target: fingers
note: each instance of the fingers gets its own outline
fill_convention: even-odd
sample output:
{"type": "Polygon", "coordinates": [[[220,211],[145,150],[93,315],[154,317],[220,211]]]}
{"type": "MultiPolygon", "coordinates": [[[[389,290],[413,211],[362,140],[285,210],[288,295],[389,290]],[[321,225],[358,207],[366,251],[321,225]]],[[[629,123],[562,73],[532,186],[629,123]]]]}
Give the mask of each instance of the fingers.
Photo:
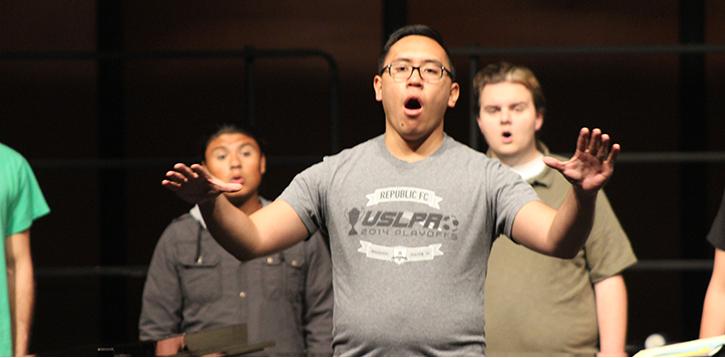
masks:
{"type": "MultiPolygon", "coordinates": [[[[618,154],[621,150],[621,146],[618,144],[611,144],[611,137],[607,134],[602,132],[599,128],[593,129],[586,148],[585,150],[602,162],[606,161],[613,162],[618,154]]],[[[579,144],[581,144],[581,137],[585,129],[584,127],[580,133],[580,140],[579,144]]]]}
{"type": "Polygon", "coordinates": [[[243,187],[243,185],[238,183],[222,183],[216,187],[218,191],[225,192],[235,192],[241,190],[243,187]]]}
{"type": "Polygon", "coordinates": [[[167,171],[165,174],[165,179],[161,180],[161,185],[173,191],[177,191],[181,188],[183,184],[187,183],[190,179],[194,179],[198,177],[198,175],[192,171],[189,167],[182,163],[178,163],[173,166],[174,170],[167,171]]]}
{"type": "Polygon", "coordinates": [[[579,152],[585,152],[587,149],[589,141],[589,129],[585,127],[580,130],[580,133],[577,142],[577,146],[576,150],[579,152]]]}
{"type": "Polygon", "coordinates": [[[600,161],[604,161],[607,157],[610,150],[609,148],[610,146],[610,138],[608,134],[602,134],[601,137],[601,145],[598,151],[597,150],[596,156],[600,161]]]}
{"type": "Polygon", "coordinates": [[[194,164],[191,166],[191,170],[198,176],[199,176],[207,178],[213,177],[212,176],[205,167],[199,164],[194,164]]]}
{"type": "Polygon", "coordinates": [[[188,178],[182,174],[178,172],[174,171],[167,171],[166,176],[167,180],[172,181],[178,183],[184,183],[188,181],[188,178]]]}
{"type": "Polygon", "coordinates": [[[602,134],[600,129],[599,128],[595,128],[592,132],[591,137],[588,148],[589,153],[596,156],[598,152],[601,147],[601,141],[602,143],[601,136],[602,134]]]}
{"type": "Polygon", "coordinates": [[[550,167],[556,170],[561,171],[564,169],[564,163],[552,157],[548,156],[544,156],[543,159],[544,163],[550,167]]]}
{"type": "Polygon", "coordinates": [[[162,180],[161,183],[161,185],[173,191],[176,191],[180,189],[181,185],[175,182],[168,180],[162,180]]]}
{"type": "Polygon", "coordinates": [[[198,175],[190,168],[189,167],[182,163],[178,163],[174,165],[174,169],[184,176],[189,179],[194,178],[194,179],[198,177],[198,175]]]}
{"type": "Polygon", "coordinates": [[[607,160],[608,162],[613,163],[616,159],[621,150],[621,146],[620,145],[615,143],[612,147],[608,157],[607,160]]]}

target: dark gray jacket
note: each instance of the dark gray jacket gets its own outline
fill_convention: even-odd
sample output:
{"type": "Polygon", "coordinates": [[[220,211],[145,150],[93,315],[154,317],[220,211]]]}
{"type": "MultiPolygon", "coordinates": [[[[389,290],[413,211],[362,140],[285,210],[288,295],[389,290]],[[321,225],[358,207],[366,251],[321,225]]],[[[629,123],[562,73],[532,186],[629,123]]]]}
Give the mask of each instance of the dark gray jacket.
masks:
{"type": "Polygon", "coordinates": [[[204,227],[203,222],[196,208],[173,221],[163,233],[154,252],[144,289],[142,310],[139,322],[140,340],[155,341],[188,332],[243,323],[248,325],[248,342],[275,341],[276,345],[260,353],[270,355],[331,355],[332,316],[333,298],[331,283],[331,265],[329,253],[321,235],[317,233],[307,240],[279,253],[241,263],[221,247],[204,227]]]}

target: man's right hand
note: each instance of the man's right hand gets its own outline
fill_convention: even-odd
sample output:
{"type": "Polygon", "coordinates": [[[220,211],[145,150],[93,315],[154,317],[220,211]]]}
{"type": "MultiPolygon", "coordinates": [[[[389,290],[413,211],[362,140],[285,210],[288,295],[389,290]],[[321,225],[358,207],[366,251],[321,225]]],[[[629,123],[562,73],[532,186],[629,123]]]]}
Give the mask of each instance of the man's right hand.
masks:
{"type": "Polygon", "coordinates": [[[174,192],[182,199],[190,203],[195,204],[208,200],[216,198],[219,194],[227,192],[235,192],[241,189],[243,185],[236,183],[228,183],[224,182],[210,174],[208,170],[203,166],[199,164],[194,164],[190,167],[182,163],[178,163],[174,165],[173,170],[168,171],[165,175],[166,179],[162,180],[161,185],[174,192]]]}

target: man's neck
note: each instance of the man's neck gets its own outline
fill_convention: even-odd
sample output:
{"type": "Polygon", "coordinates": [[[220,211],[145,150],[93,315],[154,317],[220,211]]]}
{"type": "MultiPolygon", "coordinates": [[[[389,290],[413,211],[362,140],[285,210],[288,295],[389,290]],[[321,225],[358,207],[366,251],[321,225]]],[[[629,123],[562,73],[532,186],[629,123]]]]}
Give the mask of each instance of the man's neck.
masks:
{"type": "Polygon", "coordinates": [[[493,152],[493,156],[500,160],[501,162],[510,167],[516,167],[530,162],[540,157],[543,154],[534,147],[533,149],[529,151],[525,154],[517,154],[509,156],[501,155],[493,152]]]}
{"type": "Polygon", "coordinates": [[[425,136],[415,140],[407,140],[391,127],[387,126],[384,139],[385,145],[389,152],[396,158],[409,163],[413,163],[425,159],[434,153],[443,145],[444,137],[442,126],[433,130],[432,132],[425,136]]]}

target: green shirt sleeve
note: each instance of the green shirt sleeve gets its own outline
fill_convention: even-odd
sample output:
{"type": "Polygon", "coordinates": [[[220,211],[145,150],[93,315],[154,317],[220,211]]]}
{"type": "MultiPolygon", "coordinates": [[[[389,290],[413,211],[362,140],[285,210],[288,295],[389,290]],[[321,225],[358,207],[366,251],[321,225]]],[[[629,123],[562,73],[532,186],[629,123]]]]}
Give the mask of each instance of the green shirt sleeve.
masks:
{"type": "Polygon", "coordinates": [[[24,158],[20,157],[17,162],[14,176],[12,172],[5,175],[8,180],[10,192],[8,198],[7,223],[5,229],[5,237],[27,230],[31,225],[34,220],[47,214],[50,210],[41,191],[35,176],[30,166],[24,158]]]}

